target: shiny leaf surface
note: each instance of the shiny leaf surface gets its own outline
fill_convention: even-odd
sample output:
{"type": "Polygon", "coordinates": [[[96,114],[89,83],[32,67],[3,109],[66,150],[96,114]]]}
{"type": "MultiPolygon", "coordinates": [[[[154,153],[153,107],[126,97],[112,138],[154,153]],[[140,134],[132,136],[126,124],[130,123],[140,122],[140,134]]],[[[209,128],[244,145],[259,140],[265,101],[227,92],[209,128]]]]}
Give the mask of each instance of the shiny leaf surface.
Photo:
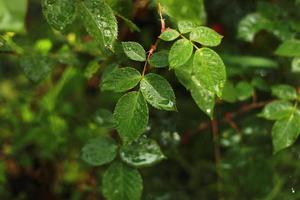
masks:
{"type": "Polygon", "coordinates": [[[146,128],[148,124],[148,107],[146,102],[143,96],[140,92],[135,92],[135,91],[126,94],[120,98],[115,108],[113,119],[114,117],[115,126],[124,144],[130,143],[136,139],[141,135],[142,135],[146,128]]]}
{"type": "Polygon", "coordinates": [[[161,161],[161,160],[165,158],[159,146],[155,140],[142,136],[131,144],[127,146],[122,146],[120,150],[120,156],[123,161],[129,165],[133,166],[134,167],[144,167],[153,165],[161,161]]]}
{"type": "Polygon", "coordinates": [[[103,176],[102,185],[102,191],[104,195],[104,197],[108,200],[140,200],[141,198],[143,188],[142,181],[143,181],[141,176],[137,170],[126,165],[120,162],[115,162],[106,170],[103,176]]]}
{"type": "Polygon", "coordinates": [[[195,54],[193,63],[195,75],[197,79],[204,88],[214,93],[219,97],[223,96],[222,95],[223,88],[226,80],[226,75],[225,66],[222,60],[217,53],[212,50],[208,48],[202,48],[198,50],[197,50],[195,54]]]}
{"type": "Polygon", "coordinates": [[[130,67],[127,67],[123,68],[119,68],[110,73],[108,76],[106,76],[102,83],[102,90],[105,91],[124,92],[130,89],[131,89],[137,85],[141,79],[141,74],[135,69],[130,67]]]}
{"type": "Polygon", "coordinates": [[[173,90],[171,86],[166,79],[165,79],[159,75],[151,73],[148,73],[142,80],[140,84],[140,88],[143,95],[147,101],[149,103],[155,108],[169,111],[173,111],[176,110],[176,104],[175,95],[173,90]]]}

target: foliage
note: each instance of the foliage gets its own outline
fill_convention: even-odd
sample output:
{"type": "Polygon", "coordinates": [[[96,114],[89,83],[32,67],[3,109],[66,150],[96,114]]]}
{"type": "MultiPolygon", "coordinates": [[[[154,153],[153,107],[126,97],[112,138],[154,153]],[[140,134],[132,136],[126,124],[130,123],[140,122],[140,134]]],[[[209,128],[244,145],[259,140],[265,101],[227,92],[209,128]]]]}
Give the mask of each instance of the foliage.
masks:
{"type": "Polygon", "coordinates": [[[299,145],[297,141],[300,133],[299,87],[300,57],[300,1],[269,1],[215,0],[211,1],[195,0],[152,0],[142,1],[120,0],[0,0],[0,180],[0,199],[98,199],[102,197],[108,200],[171,199],[299,199],[300,195],[294,190],[300,179],[298,159],[299,145]],[[30,188],[39,183],[42,189],[30,188]]]}

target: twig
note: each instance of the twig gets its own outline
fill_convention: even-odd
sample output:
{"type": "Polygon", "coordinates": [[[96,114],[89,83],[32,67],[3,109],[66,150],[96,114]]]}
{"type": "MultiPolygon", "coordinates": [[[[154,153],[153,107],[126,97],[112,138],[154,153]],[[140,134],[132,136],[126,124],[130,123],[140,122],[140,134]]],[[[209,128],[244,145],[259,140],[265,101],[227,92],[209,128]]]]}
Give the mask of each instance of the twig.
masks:
{"type": "Polygon", "coordinates": [[[214,119],[211,122],[212,131],[213,135],[214,150],[214,154],[216,165],[216,169],[218,176],[218,177],[220,180],[222,176],[221,173],[220,165],[221,163],[221,156],[219,144],[219,138],[218,121],[214,119]]]}
{"type": "MultiPolygon", "coordinates": [[[[260,108],[271,102],[271,100],[267,100],[269,101],[264,101],[255,103],[247,104],[242,105],[238,110],[226,113],[223,119],[218,122],[221,123],[228,123],[228,118],[229,116],[231,121],[232,120],[238,116],[245,113],[252,111],[252,110],[260,108]],[[227,114],[227,118],[226,116],[227,114]]],[[[198,125],[197,130],[197,132],[205,130],[209,128],[211,123],[210,121],[205,121],[207,122],[202,122],[198,125]]],[[[237,127],[239,126],[235,125],[233,125],[237,127]]],[[[233,122],[236,124],[234,121],[233,122]]],[[[238,127],[237,129],[239,129],[238,127]]]]}
{"type": "MultiPolygon", "coordinates": [[[[147,70],[147,67],[150,59],[153,54],[156,50],[159,42],[159,37],[158,35],[155,41],[151,46],[150,50],[148,52],[147,58],[144,65],[143,69],[142,76],[144,76],[147,70]]],[[[162,8],[159,2],[158,7],[158,12],[160,17],[161,27],[161,33],[166,30],[165,25],[165,21],[162,15],[162,8]]]]}

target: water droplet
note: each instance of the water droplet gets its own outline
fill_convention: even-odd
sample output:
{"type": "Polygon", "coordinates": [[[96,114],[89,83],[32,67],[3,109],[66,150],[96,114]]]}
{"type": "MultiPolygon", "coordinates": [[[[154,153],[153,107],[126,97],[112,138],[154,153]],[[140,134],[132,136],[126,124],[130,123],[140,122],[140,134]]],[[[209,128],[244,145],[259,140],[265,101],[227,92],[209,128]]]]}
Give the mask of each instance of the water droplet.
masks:
{"type": "Polygon", "coordinates": [[[294,188],[292,186],[291,191],[294,195],[296,192],[294,188]]]}

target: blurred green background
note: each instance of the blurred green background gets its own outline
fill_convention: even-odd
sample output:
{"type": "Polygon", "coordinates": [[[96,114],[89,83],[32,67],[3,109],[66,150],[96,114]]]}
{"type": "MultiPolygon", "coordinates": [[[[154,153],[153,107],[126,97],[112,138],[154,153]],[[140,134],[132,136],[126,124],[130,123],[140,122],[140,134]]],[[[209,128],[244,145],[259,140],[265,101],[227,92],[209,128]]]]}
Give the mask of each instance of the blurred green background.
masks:
{"type": "MultiPolygon", "coordinates": [[[[300,200],[300,142],[274,156],[272,152],[271,130],[272,123],[256,116],[262,111],[263,103],[274,99],[270,93],[270,87],[275,84],[282,83],[299,86],[299,61],[274,55],[275,48],[285,39],[291,37],[300,38],[300,2],[292,0],[207,0],[203,2],[199,0],[175,0],[162,2],[175,18],[183,18],[198,19],[224,36],[224,40],[217,50],[225,62],[229,79],[224,92],[224,99],[219,101],[216,110],[216,117],[219,127],[220,172],[218,176],[215,161],[216,151],[209,120],[198,108],[186,90],[176,79],[173,73],[168,70],[156,71],[169,79],[176,93],[178,112],[170,113],[150,109],[150,122],[147,134],[158,141],[168,159],[154,166],[141,170],[144,182],[143,200],[198,200],[205,199],[252,200],[256,199],[271,200],[300,200]],[[258,106],[247,110],[254,101],[258,106]]],[[[78,26],[77,19],[62,34],[52,30],[43,17],[40,0],[0,0],[0,193],[0,200],[89,200],[103,199],[101,195],[101,177],[106,167],[92,167],[81,160],[81,149],[87,141],[100,135],[116,133],[107,126],[107,116],[103,116],[104,110],[112,111],[120,95],[100,91],[101,76],[115,66],[102,62],[103,55],[82,27],[78,26]],[[37,84],[26,78],[26,65],[38,65],[42,73],[51,69],[51,74],[45,74],[45,79],[37,84]]],[[[146,48],[150,46],[160,32],[160,24],[155,1],[139,0],[134,1],[126,0],[122,1],[108,0],[113,7],[136,24],[140,31],[131,31],[132,26],[118,18],[119,22],[119,39],[123,41],[132,40],[140,42],[146,48]]],[[[177,27],[173,19],[166,16],[167,26],[177,27]]],[[[120,57],[113,58],[124,65],[133,64],[120,57]]],[[[168,44],[160,44],[165,48],[169,48],[168,44]]],[[[31,79],[35,79],[37,75],[32,75],[31,79]]]]}

